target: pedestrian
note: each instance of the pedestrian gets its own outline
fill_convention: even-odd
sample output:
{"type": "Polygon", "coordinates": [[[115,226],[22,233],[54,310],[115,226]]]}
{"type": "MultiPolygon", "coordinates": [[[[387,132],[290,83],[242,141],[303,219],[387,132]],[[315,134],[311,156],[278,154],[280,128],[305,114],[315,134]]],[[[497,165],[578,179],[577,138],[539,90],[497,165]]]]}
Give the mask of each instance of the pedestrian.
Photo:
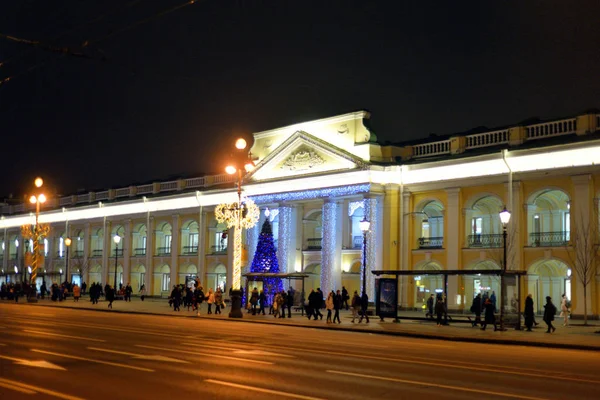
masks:
{"type": "Polygon", "coordinates": [[[479,293],[474,297],[472,307],[471,305],[470,311],[475,314],[475,320],[472,324],[473,327],[477,327],[476,326],[481,324],[482,301],[481,297],[481,293],[479,293]]]}
{"type": "Polygon", "coordinates": [[[201,315],[200,314],[200,307],[205,298],[202,286],[196,286],[196,288],[194,291],[194,295],[193,299],[194,305],[193,311],[195,309],[197,312],[197,316],[201,315]]]}
{"type": "Polygon", "coordinates": [[[333,297],[334,297],[334,293],[332,290],[328,295],[327,300],[326,298],[325,304],[327,312],[327,316],[326,321],[327,324],[332,323],[332,312],[334,308],[333,297]]]}
{"type": "Polygon", "coordinates": [[[115,293],[114,289],[111,288],[110,285],[106,285],[105,290],[105,292],[106,300],[109,302],[108,307],[110,309],[114,308],[112,306],[113,302],[115,299],[115,293]]]}
{"type": "Polygon", "coordinates": [[[278,313],[279,301],[280,293],[275,293],[274,297],[273,295],[272,308],[272,315],[276,318],[278,313]]]}
{"type": "Polygon", "coordinates": [[[76,284],[74,284],[72,289],[73,291],[73,297],[75,302],[78,302],[81,295],[81,288],[76,284]]]}
{"type": "Polygon", "coordinates": [[[261,289],[259,295],[259,309],[258,314],[266,315],[265,312],[265,308],[267,305],[267,297],[264,291],[264,290],[261,289]]]}
{"type": "Polygon", "coordinates": [[[443,299],[441,295],[437,295],[437,300],[435,306],[435,312],[437,319],[437,325],[438,327],[442,325],[442,318],[444,314],[445,306],[443,299]]]}
{"type": "Polygon", "coordinates": [[[214,293],[212,288],[209,288],[207,299],[208,309],[207,314],[212,314],[212,305],[214,304],[215,300],[215,298],[214,293]]]}
{"type": "Polygon", "coordinates": [[[40,288],[41,295],[41,299],[44,299],[45,295],[47,291],[47,288],[45,280],[44,279],[40,288]]]}
{"type": "Polygon", "coordinates": [[[348,300],[350,299],[349,294],[345,286],[342,286],[342,291],[341,293],[343,302],[342,306],[345,307],[348,312],[349,307],[348,300]]]}
{"type": "Polygon", "coordinates": [[[171,298],[173,307],[173,311],[180,311],[181,293],[178,286],[176,285],[177,286],[173,286],[173,289],[171,293],[171,298]]]}
{"type": "Polygon", "coordinates": [[[358,318],[358,313],[361,306],[361,301],[360,297],[357,292],[355,290],[351,301],[352,315],[352,323],[354,323],[356,318],[358,318]]]}
{"type": "Polygon", "coordinates": [[[361,315],[359,321],[361,324],[363,317],[366,318],[366,323],[369,323],[369,318],[367,314],[368,308],[368,296],[365,291],[364,293],[363,291],[361,298],[361,315]]]}
{"type": "Polygon", "coordinates": [[[341,310],[343,304],[342,295],[339,289],[338,289],[333,299],[334,310],[334,314],[333,323],[335,323],[337,318],[338,323],[341,324],[340,315],[339,316],[340,308],[341,310]]]}
{"type": "Polygon", "coordinates": [[[482,325],[481,330],[485,331],[488,324],[492,324],[494,327],[494,331],[498,330],[497,329],[495,318],[495,308],[490,298],[486,298],[483,306],[484,308],[485,315],[484,316],[484,321],[482,325]]]}
{"type": "Polygon", "coordinates": [[[131,302],[131,295],[133,291],[133,290],[129,282],[128,282],[125,289],[125,301],[131,302]]]}
{"type": "Polygon", "coordinates": [[[86,293],[87,285],[85,281],[84,281],[81,286],[81,291],[84,296],[86,293]]]}
{"type": "Polygon", "coordinates": [[[567,295],[563,294],[561,299],[561,303],[560,308],[561,306],[561,311],[560,316],[562,316],[564,321],[563,324],[564,328],[569,326],[569,322],[568,320],[570,312],[570,302],[566,296],[567,295]]]}
{"type": "Polygon", "coordinates": [[[552,321],[554,320],[555,315],[557,311],[556,306],[553,304],[550,296],[546,296],[546,303],[544,306],[544,312],[543,319],[544,321],[547,325],[548,329],[546,333],[552,333],[557,329],[552,325],[552,321]]]}
{"type": "Polygon", "coordinates": [[[256,315],[256,311],[258,304],[259,297],[259,293],[257,287],[254,287],[254,288],[251,293],[250,299],[250,303],[252,311],[252,315],[256,315]]]}
{"type": "Polygon", "coordinates": [[[215,314],[221,314],[221,308],[223,305],[223,299],[222,292],[219,286],[217,288],[214,294],[215,314]]]}
{"type": "Polygon", "coordinates": [[[526,330],[530,332],[532,331],[532,327],[534,322],[534,304],[532,296],[532,294],[528,294],[528,295],[525,301],[524,315],[525,321],[526,330]]]}
{"type": "Polygon", "coordinates": [[[492,293],[490,297],[490,300],[494,308],[495,313],[497,310],[496,306],[497,302],[496,295],[495,296],[495,291],[492,291],[492,293]]]}
{"type": "Polygon", "coordinates": [[[146,293],[146,289],[144,284],[142,284],[140,288],[139,293],[141,301],[144,301],[146,293]]]}
{"type": "Polygon", "coordinates": [[[285,318],[285,312],[287,301],[287,296],[286,291],[282,290],[277,300],[279,313],[279,318],[285,318]]]}
{"type": "Polygon", "coordinates": [[[288,313],[288,318],[291,318],[291,310],[294,304],[295,291],[290,287],[287,293],[286,302],[287,309],[288,313]]]}
{"type": "Polygon", "coordinates": [[[322,321],[323,315],[320,311],[324,306],[324,298],[323,293],[320,288],[317,288],[315,298],[315,320],[318,315],[322,321]]]}
{"type": "Polygon", "coordinates": [[[426,318],[429,317],[432,319],[433,319],[434,315],[434,305],[435,301],[434,294],[432,293],[427,301],[427,307],[428,311],[426,314],[426,318]]]}

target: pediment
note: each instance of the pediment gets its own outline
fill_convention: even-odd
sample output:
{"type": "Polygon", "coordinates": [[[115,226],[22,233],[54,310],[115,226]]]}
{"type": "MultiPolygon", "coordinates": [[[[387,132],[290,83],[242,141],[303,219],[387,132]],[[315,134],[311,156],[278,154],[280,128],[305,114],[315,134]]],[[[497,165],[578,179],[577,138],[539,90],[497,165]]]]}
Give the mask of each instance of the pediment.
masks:
{"type": "Polygon", "coordinates": [[[330,172],[364,168],[365,164],[362,160],[344,150],[330,144],[303,131],[298,131],[292,135],[258,164],[256,169],[246,178],[252,181],[259,181],[326,173],[330,172]]]}

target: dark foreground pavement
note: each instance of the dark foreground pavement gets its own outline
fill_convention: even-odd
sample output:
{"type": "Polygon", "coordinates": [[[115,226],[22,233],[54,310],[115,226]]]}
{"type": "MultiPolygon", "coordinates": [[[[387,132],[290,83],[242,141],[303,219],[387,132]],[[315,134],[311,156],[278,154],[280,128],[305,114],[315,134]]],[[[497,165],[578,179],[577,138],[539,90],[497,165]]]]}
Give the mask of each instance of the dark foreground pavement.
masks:
{"type": "Polygon", "coordinates": [[[599,379],[600,358],[596,352],[475,343],[465,343],[376,335],[332,329],[327,330],[277,325],[238,323],[211,318],[172,318],[164,316],[108,313],[52,307],[33,307],[26,305],[0,304],[0,399],[39,398],[84,399],[161,399],[165,398],[274,399],[290,398],[301,399],[421,399],[428,398],[451,399],[479,398],[564,399],[599,398],[599,379]]]}

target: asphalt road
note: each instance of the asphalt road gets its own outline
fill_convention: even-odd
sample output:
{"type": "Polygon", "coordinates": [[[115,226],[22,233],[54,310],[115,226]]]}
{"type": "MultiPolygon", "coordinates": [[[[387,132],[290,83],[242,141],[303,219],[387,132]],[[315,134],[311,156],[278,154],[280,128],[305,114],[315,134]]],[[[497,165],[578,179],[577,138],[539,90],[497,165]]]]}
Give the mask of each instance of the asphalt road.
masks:
{"type": "Polygon", "coordinates": [[[120,314],[0,303],[0,399],[162,399],[176,398],[205,399],[419,399],[515,398],[528,399],[600,399],[600,354],[594,352],[414,339],[360,333],[203,319],[120,314]]]}

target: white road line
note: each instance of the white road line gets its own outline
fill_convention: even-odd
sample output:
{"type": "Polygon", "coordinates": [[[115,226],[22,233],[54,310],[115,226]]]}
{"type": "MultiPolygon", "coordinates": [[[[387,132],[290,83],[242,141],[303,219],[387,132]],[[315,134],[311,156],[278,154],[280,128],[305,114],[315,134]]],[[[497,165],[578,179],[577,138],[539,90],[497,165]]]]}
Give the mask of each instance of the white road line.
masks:
{"type": "Polygon", "coordinates": [[[183,354],[205,356],[211,358],[218,358],[245,362],[266,365],[272,365],[275,363],[270,362],[257,360],[234,357],[219,355],[211,353],[206,353],[192,352],[188,350],[182,350],[170,348],[157,347],[153,346],[141,345],[134,345],[137,347],[150,349],[161,350],[170,352],[185,353],[183,354]]]}
{"type": "MultiPolygon", "coordinates": [[[[232,350],[242,350],[242,347],[243,346],[233,347],[232,347],[217,345],[213,342],[211,340],[211,344],[209,345],[200,344],[187,342],[181,342],[182,345],[190,346],[195,347],[206,347],[211,349],[232,350]]],[[[227,343],[225,342],[218,342],[221,343],[227,343]]],[[[247,345],[243,347],[248,347],[247,345]]]]}
{"type": "Polygon", "coordinates": [[[39,334],[50,336],[62,337],[65,338],[82,340],[98,342],[106,342],[105,340],[90,338],[86,337],[74,336],[59,334],[49,332],[45,331],[27,330],[23,330],[23,332],[25,332],[39,334]]]}
{"type": "Polygon", "coordinates": [[[81,357],[63,354],[57,353],[41,350],[36,349],[32,349],[30,351],[44,354],[53,355],[59,357],[91,362],[101,364],[119,367],[124,368],[137,370],[147,372],[154,372],[154,370],[146,368],[111,362],[92,359],[81,357]]]}
{"type": "Polygon", "coordinates": [[[348,372],[332,370],[328,370],[325,372],[341,375],[379,380],[391,382],[410,384],[420,386],[440,388],[473,393],[503,397],[531,400],[549,400],[544,398],[535,397],[506,393],[474,389],[449,385],[436,384],[429,381],[427,382],[408,380],[403,379],[382,377],[380,376],[360,374],[348,372]]]}
{"type": "Polygon", "coordinates": [[[61,393],[47,389],[28,384],[26,384],[16,381],[9,380],[4,378],[0,378],[0,383],[4,383],[4,384],[17,386],[22,389],[27,390],[34,391],[34,395],[37,392],[47,394],[47,395],[59,398],[66,400],[84,400],[83,398],[69,395],[67,394],[61,393]]]}
{"type": "Polygon", "coordinates": [[[190,362],[169,357],[162,356],[158,355],[151,355],[139,354],[108,349],[99,348],[93,347],[86,347],[90,350],[103,352],[130,356],[134,358],[139,359],[154,361],[159,361],[180,363],[184,363],[189,364],[190,362]]]}
{"type": "Polygon", "coordinates": [[[226,386],[232,387],[249,391],[252,391],[269,394],[272,394],[285,397],[307,400],[323,400],[325,399],[315,397],[296,394],[284,392],[268,389],[260,388],[253,386],[248,386],[234,383],[230,382],[222,381],[211,379],[206,379],[205,382],[226,386]]]}

